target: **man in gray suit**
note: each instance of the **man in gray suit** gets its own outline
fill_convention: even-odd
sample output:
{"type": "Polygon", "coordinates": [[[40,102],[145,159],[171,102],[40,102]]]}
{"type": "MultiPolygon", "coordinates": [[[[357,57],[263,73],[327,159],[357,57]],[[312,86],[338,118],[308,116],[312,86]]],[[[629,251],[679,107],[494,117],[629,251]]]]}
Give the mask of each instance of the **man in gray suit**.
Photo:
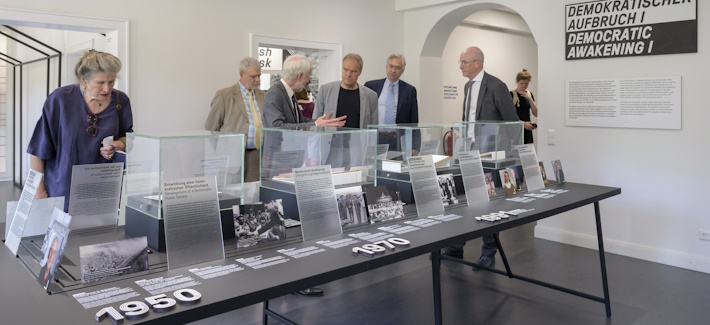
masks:
{"type": "MultiPolygon", "coordinates": [[[[469,47],[460,53],[459,65],[463,76],[469,79],[464,88],[463,121],[491,121],[495,120],[510,121],[518,121],[519,119],[507,87],[501,80],[483,71],[484,65],[484,55],[478,47],[469,47]]],[[[483,237],[482,252],[477,264],[488,267],[494,264],[497,247],[493,235],[483,237]]],[[[442,254],[455,257],[462,258],[464,243],[453,245],[442,250],[442,254]]]]}
{"type": "Polygon", "coordinates": [[[374,91],[361,85],[357,82],[363,67],[363,61],[359,54],[351,53],[343,57],[342,80],[329,83],[321,86],[319,90],[314,111],[314,116],[326,114],[333,114],[337,117],[347,116],[344,127],[357,128],[365,128],[369,125],[373,125],[378,124],[378,96],[374,91]]]}
{"type": "Polygon", "coordinates": [[[260,108],[263,104],[264,92],[259,89],[260,84],[261,68],[259,61],[248,56],[239,63],[239,82],[231,86],[217,91],[211,103],[211,109],[204,125],[206,130],[243,134],[247,136],[244,159],[244,182],[259,181],[260,137],[260,130],[262,126],[261,112],[260,108]]]}
{"type": "MultiPolygon", "coordinates": [[[[369,125],[378,124],[378,98],[376,93],[372,90],[359,84],[358,79],[362,71],[363,65],[362,59],[359,54],[351,53],[343,57],[342,68],[342,80],[325,84],[320,87],[313,114],[334,114],[338,117],[347,116],[344,126],[348,128],[365,128],[369,125]]],[[[340,134],[332,137],[328,146],[323,152],[328,153],[323,155],[321,163],[349,169],[352,161],[357,161],[356,156],[362,157],[363,153],[350,149],[360,147],[357,143],[362,140],[358,137],[347,134],[340,134]]]]}
{"type": "Polygon", "coordinates": [[[319,115],[314,113],[314,116],[319,116],[316,120],[305,118],[298,108],[297,102],[295,98],[295,92],[300,92],[309,81],[312,71],[312,66],[310,60],[306,57],[299,54],[288,56],[283,65],[283,77],[268,90],[264,98],[263,113],[265,127],[293,129],[298,129],[304,126],[330,126],[339,127],[344,125],[344,121],[347,117],[332,118],[333,113],[319,115]]]}
{"type": "MultiPolygon", "coordinates": [[[[263,113],[265,127],[291,129],[295,130],[305,126],[324,126],[339,127],[344,125],[347,115],[339,118],[332,118],[333,113],[320,116],[315,120],[304,117],[298,108],[295,93],[301,91],[308,82],[312,71],[311,61],[305,56],[297,54],[288,57],[283,64],[283,77],[268,90],[264,98],[263,113]]],[[[268,169],[273,158],[272,153],[280,151],[279,147],[282,141],[281,137],[268,137],[264,136],[263,168],[268,169]]],[[[322,296],[325,292],[319,288],[311,287],[294,293],[305,296],[322,296]]]]}

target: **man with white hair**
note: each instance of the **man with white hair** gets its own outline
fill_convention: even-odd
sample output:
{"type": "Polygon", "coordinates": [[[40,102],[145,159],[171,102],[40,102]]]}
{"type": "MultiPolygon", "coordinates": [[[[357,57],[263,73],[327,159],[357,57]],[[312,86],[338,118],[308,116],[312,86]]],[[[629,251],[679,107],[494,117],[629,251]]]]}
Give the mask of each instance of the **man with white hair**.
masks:
{"type": "MultiPolygon", "coordinates": [[[[332,113],[320,116],[315,120],[304,117],[298,107],[295,93],[301,91],[308,82],[312,71],[312,65],[308,58],[299,54],[288,56],[283,65],[283,77],[268,90],[264,99],[263,111],[264,123],[265,127],[292,129],[298,129],[304,126],[323,126],[340,127],[344,125],[346,117],[332,118],[332,113]]],[[[277,146],[281,142],[276,139],[265,139],[266,142],[264,146],[264,160],[271,159],[272,146],[277,146]]],[[[311,287],[294,293],[305,296],[321,296],[325,293],[321,288],[311,287]]]]}
{"type": "Polygon", "coordinates": [[[310,60],[306,57],[300,54],[296,54],[288,57],[283,64],[283,77],[270,88],[264,98],[263,112],[264,120],[264,125],[267,127],[293,129],[297,129],[303,126],[323,126],[340,127],[344,125],[347,116],[342,116],[338,118],[332,118],[333,113],[323,115],[314,120],[304,117],[300,111],[295,97],[295,93],[301,91],[308,82],[312,72],[312,66],[310,60]]]}

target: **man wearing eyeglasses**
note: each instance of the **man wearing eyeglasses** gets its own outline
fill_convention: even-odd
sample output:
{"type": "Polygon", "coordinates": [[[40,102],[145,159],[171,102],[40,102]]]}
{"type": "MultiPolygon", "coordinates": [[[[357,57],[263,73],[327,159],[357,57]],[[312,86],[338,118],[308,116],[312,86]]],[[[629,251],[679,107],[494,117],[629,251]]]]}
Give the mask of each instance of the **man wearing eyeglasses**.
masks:
{"type": "Polygon", "coordinates": [[[244,160],[244,182],[250,182],[259,181],[259,168],[262,119],[262,106],[265,92],[259,89],[260,84],[261,68],[259,61],[248,56],[239,63],[239,82],[231,86],[217,91],[211,103],[211,109],[205,123],[205,130],[233,133],[238,133],[246,135],[246,140],[244,160]]]}
{"type": "MultiPolygon", "coordinates": [[[[464,88],[464,96],[462,120],[471,122],[478,121],[519,121],[518,117],[506,84],[494,76],[484,72],[484,53],[476,46],[467,48],[460,53],[459,66],[463,76],[469,79],[464,88]]],[[[497,248],[493,235],[483,237],[482,252],[477,264],[488,267],[494,264],[497,248]]],[[[442,254],[454,257],[462,258],[464,243],[450,246],[442,250],[442,254]]]]}
{"type": "Polygon", "coordinates": [[[492,120],[515,121],[519,120],[507,88],[506,84],[496,77],[485,72],[484,70],[484,53],[477,47],[469,47],[460,54],[459,67],[461,69],[463,76],[469,79],[464,88],[463,121],[479,121],[492,120]]]}
{"type": "Polygon", "coordinates": [[[368,81],[365,86],[375,91],[379,97],[378,104],[379,124],[414,123],[418,123],[418,105],[416,88],[400,79],[406,68],[406,62],[404,56],[400,54],[393,54],[388,57],[386,68],[386,72],[387,78],[368,81]],[[388,116],[387,105],[389,98],[394,106],[392,117],[388,116]],[[393,95],[391,99],[389,97],[391,93],[393,95]]]}

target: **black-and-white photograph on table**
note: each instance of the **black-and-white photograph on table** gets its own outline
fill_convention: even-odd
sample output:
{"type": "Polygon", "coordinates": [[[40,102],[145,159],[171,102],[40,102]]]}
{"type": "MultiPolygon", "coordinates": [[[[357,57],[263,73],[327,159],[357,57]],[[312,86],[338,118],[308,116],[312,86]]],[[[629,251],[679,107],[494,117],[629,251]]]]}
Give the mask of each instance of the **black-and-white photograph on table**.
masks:
{"type": "Polygon", "coordinates": [[[397,184],[388,184],[375,187],[366,187],[367,206],[370,219],[370,223],[375,223],[404,217],[402,203],[400,196],[400,192],[397,184]]]}
{"type": "Polygon", "coordinates": [[[286,235],[282,201],[278,199],[266,203],[262,203],[234,206],[234,221],[235,233],[237,237],[237,247],[240,248],[250,247],[262,243],[271,242],[285,239],[286,235]]]}
{"type": "Polygon", "coordinates": [[[442,201],[444,205],[457,204],[458,202],[456,197],[457,195],[454,183],[453,174],[444,174],[442,175],[438,175],[438,180],[442,201]]]}
{"type": "Polygon", "coordinates": [[[344,226],[364,224],[368,222],[368,217],[365,204],[364,195],[360,186],[353,186],[351,187],[336,189],[335,192],[337,198],[339,215],[341,220],[341,225],[344,226]]]}
{"type": "Polygon", "coordinates": [[[148,256],[147,237],[142,237],[132,238],[106,243],[82,246],[80,248],[80,257],[82,276],[82,283],[87,283],[132,273],[148,270],[149,266],[148,256]]]}

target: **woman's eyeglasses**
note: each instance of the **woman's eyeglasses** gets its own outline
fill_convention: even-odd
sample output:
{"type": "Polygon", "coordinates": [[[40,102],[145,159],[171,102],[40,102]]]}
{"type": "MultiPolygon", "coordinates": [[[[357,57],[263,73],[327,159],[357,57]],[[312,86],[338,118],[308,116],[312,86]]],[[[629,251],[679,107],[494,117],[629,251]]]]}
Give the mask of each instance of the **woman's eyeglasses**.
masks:
{"type": "Polygon", "coordinates": [[[97,115],[93,113],[89,113],[86,118],[87,118],[87,122],[90,124],[87,128],[86,131],[87,135],[94,137],[97,135],[98,131],[98,126],[97,128],[98,117],[97,115]]]}

